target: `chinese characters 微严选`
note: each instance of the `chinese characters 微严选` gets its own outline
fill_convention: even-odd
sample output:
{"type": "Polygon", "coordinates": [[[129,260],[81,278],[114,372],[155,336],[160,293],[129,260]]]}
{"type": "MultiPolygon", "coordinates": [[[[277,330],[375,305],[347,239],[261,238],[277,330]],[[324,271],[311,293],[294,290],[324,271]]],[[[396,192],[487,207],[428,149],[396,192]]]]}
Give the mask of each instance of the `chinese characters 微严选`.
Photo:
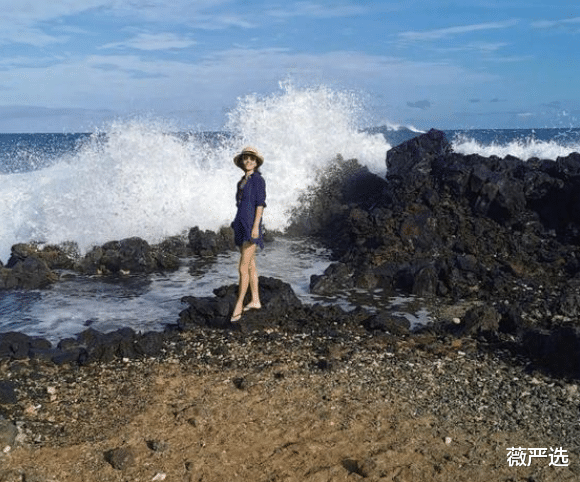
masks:
{"type": "Polygon", "coordinates": [[[507,449],[507,458],[509,466],[530,466],[534,458],[550,458],[549,466],[561,467],[569,465],[569,457],[566,450],[560,447],[558,448],[549,447],[549,452],[547,448],[532,448],[512,447],[507,449]]]}

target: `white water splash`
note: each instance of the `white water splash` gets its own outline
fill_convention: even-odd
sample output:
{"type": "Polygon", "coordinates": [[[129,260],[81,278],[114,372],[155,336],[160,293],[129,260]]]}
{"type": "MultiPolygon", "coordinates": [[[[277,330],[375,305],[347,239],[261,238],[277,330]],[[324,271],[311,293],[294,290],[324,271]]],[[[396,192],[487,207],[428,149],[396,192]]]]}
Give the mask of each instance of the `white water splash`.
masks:
{"type": "Polygon", "coordinates": [[[502,143],[494,142],[486,144],[477,141],[467,135],[456,136],[452,143],[454,151],[461,154],[479,154],[485,157],[496,156],[502,158],[511,155],[523,160],[528,160],[535,157],[542,159],[549,159],[554,160],[560,157],[564,157],[573,152],[580,152],[580,143],[563,143],[551,140],[549,141],[543,141],[530,137],[514,140],[507,143],[502,143]]]}
{"type": "Polygon", "coordinates": [[[82,254],[95,245],[137,235],[153,244],[166,237],[182,233],[192,226],[215,230],[230,223],[235,213],[235,187],[241,173],[231,159],[245,145],[255,145],[267,159],[261,170],[267,182],[267,207],[264,219],[268,228],[282,230],[286,227],[290,210],[297,205],[300,194],[314,181],[316,173],[327,166],[340,153],[345,159],[356,158],[375,172],[383,172],[385,155],[389,147],[381,134],[373,135],[360,132],[357,124],[362,112],[355,95],[326,88],[296,89],[289,84],[283,84],[280,93],[264,98],[249,96],[242,99],[230,115],[225,129],[233,135],[218,142],[205,142],[194,136],[184,137],[173,134],[173,126],[165,120],[136,119],[113,122],[96,132],[75,152],[60,157],[49,167],[37,171],[0,175],[0,215],[4,222],[0,234],[0,259],[7,260],[12,245],[19,242],[37,242],[54,244],[76,242],[82,254]]]}
{"type": "Polygon", "coordinates": [[[260,99],[252,95],[242,99],[236,109],[230,113],[227,130],[234,133],[240,144],[256,145],[266,158],[261,170],[267,181],[268,197],[265,221],[268,226],[279,229],[286,227],[289,210],[297,206],[299,195],[314,183],[316,174],[327,168],[339,154],[346,160],[354,158],[374,172],[384,174],[386,152],[390,147],[381,134],[373,135],[361,132],[357,123],[361,110],[358,100],[353,94],[334,91],[325,87],[299,90],[287,83],[281,85],[285,93],[260,99]]]}

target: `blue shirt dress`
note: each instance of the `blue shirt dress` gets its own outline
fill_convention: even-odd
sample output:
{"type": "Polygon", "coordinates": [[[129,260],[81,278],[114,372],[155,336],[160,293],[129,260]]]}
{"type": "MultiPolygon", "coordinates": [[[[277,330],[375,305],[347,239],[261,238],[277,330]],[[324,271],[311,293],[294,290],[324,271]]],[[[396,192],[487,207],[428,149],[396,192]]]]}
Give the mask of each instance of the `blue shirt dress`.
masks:
{"type": "Polygon", "coordinates": [[[245,242],[250,241],[258,245],[262,250],[264,247],[263,236],[262,219],[260,221],[258,238],[252,238],[251,233],[255,219],[256,207],[261,206],[266,207],[266,196],[265,181],[258,171],[254,171],[243,187],[243,178],[239,181],[236,196],[237,213],[235,218],[231,225],[234,231],[235,244],[240,247],[245,242]]]}

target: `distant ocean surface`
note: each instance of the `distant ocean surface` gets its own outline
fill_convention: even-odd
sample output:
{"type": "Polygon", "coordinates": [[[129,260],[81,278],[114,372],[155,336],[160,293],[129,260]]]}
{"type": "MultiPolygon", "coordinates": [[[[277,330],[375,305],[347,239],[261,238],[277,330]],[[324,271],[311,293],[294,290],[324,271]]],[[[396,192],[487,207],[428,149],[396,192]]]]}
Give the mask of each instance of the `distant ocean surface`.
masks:
{"type": "MultiPolygon", "coordinates": [[[[317,175],[324,172],[339,154],[345,159],[355,158],[372,171],[384,177],[386,151],[421,132],[411,127],[362,127],[359,104],[351,96],[323,88],[304,90],[287,89],[284,94],[264,99],[249,96],[233,109],[222,132],[174,132],[167,120],[133,119],[113,122],[92,133],[62,134],[0,134],[0,261],[7,262],[12,244],[31,241],[49,244],[75,243],[80,253],[108,241],[138,236],[154,244],[169,236],[186,233],[191,226],[215,230],[230,223],[235,213],[235,185],[242,173],[233,165],[232,158],[244,145],[256,145],[266,158],[262,171],[267,183],[268,196],[264,222],[268,228],[284,231],[291,210],[298,205],[300,196],[316,183],[317,175]]],[[[211,262],[192,259],[179,272],[146,276],[131,276],[124,280],[90,279],[71,273],[49,290],[26,292],[0,292],[0,332],[19,331],[57,341],[91,326],[104,332],[126,325],[140,332],[160,328],[177,320],[182,295],[209,295],[214,287],[237,282],[236,254],[226,254],[211,262]]],[[[580,128],[546,128],[531,130],[457,130],[445,132],[457,153],[551,159],[580,151],[580,128]]],[[[260,273],[289,281],[303,299],[310,301],[308,290],[310,275],[322,272],[329,263],[327,251],[311,242],[280,239],[259,254],[260,273]]]]}

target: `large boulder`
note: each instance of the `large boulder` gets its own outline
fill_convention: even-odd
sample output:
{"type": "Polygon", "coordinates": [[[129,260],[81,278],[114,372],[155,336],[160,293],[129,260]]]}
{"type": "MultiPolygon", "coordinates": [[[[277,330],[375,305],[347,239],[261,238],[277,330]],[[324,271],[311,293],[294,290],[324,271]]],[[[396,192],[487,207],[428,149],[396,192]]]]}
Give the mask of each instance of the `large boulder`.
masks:
{"type": "Polygon", "coordinates": [[[127,327],[106,333],[102,333],[91,328],[82,332],[75,337],[61,340],[57,347],[57,352],[52,354],[52,361],[58,364],[67,363],[75,363],[86,364],[96,362],[108,362],[120,358],[135,358],[157,356],[162,352],[165,336],[163,332],[153,332],[137,333],[132,329],[127,327]]]}
{"type": "Polygon", "coordinates": [[[188,246],[192,254],[203,256],[212,256],[222,252],[235,249],[233,230],[229,228],[222,228],[217,233],[210,230],[203,231],[196,226],[190,229],[188,236],[188,246]]]}
{"type": "Polygon", "coordinates": [[[0,289],[36,289],[45,288],[58,280],[58,275],[50,269],[44,260],[34,257],[28,257],[22,260],[20,259],[13,260],[4,267],[0,269],[0,289]]]}
{"type": "Polygon", "coordinates": [[[0,359],[6,358],[11,359],[25,359],[31,357],[36,352],[51,349],[51,343],[42,338],[34,337],[18,332],[6,332],[4,333],[0,333],[0,359]]]}
{"type": "Polygon", "coordinates": [[[562,326],[551,330],[543,329],[530,329],[524,332],[522,338],[521,347],[522,353],[534,360],[538,366],[548,369],[558,375],[576,378],[580,378],[580,328],[571,326],[562,326]]]}
{"type": "Polygon", "coordinates": [[[166,340],[171,336],[171,329],[164,332],[153,331],[142,333],[136,333],[132,328],[123,328],[107,333],[102,333],[90,328],[73,337],[61,339],[55,348],[47,339],[14,332],[0,333],[0,359],[11,359],[15,360],[28,359],[36,359],[54,363],[60,365],[65,363],[82,364],[97,362],[108,362],[118,358],[136,358],[157,356],[161,354],[166,340]]]}
{"type": "Polygon", "coordinates": [[[78,258],[78,251],[77,246],[73,243],[65,243],[61,246],[56,246],[50,245],[42,247],[35,243],[28,244],[20,243],[12,246],[10,259],[7,264],[7,268],[16,265],[19,261],[23,261],[29,258],[36,258],[44,262],[51,270],[60,269],[74,269],[75,260],[78,258]]]}
{"type": "Polygon", "coordinates": [[[432,172],[433,162],[444,156],[448,155],[452,151],[451,146],[442,131],[431,129],[428,133],[411,139],[389,150],[386,157],[387,173],[387,179],[392,181],[396,180],[404,184],[407,190],[413,190],[428,180],[432,172]]]}
{"type": "MultiPolygon", "coordinates": [[[[187,296],[182,298],[182,302],[190,306],[179,314],[178,325],[180,329],[187,331],[199,326],[217,328],[226,328],[231,327],[230,320],[237,297],[238,286],[234,284],[214,289],[214,297],[197,297],[187,296]]],[[[300,308],[302,304],[289,284],[274,278],[259,276],[259,286],[262,309],[258,311],[248,313],[248,315],[266,314],[270,320],[282,320],[290,316],[295,309],[300,308]]],[[[249,289],[244,304],[250,303],[251,297],[249,289]]]]}
{"type": "Polygon", "coordinates": [[[411,324],[409,320],[402,316],[394,315],[388,311],[382,311],[363,320],[362,325],[365,329],[371,332],[376,332],[389,333],[398,336],[409,335],[410,333],[411,324]]]}
{"type": "Polygon", "coordinates": [[[144,239],[133,237],[117,241],[112,241],[95,248],[85,255],[78,265],[79,271],[91,274],[146,273],[161,271],[175,270],[180,266],[177,256],[152,247],[144,239]]]}
{"type": "Polygon", "coordinates": [[[50,268],[55,268],[58,263],[57,258],[64,263],[65,254],[62,257],[54,250],[41,251],[36,245],[16,244],[11,248],[11,255],[5,266],[0,264],[0,289],[39,289],[47,287],[58,280],[58,275],[50,268]]]}

